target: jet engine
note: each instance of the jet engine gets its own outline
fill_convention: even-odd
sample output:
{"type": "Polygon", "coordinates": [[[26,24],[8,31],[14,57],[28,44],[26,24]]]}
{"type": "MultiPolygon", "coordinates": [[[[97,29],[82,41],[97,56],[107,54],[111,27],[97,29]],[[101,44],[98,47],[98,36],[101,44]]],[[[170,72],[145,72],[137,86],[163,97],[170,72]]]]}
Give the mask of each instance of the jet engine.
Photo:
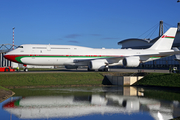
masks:
{"type": "Polygon", "coordinates": [[[140,104],[138,100],[123,100],[122,105],[123,107],[130,111],[139,111],[140,109],[140,104]]]}
{"type": "Polygon", "coordinates": [[[106,59],[99,59],[97,60],[92,60],[89,65],[89,67],[88,65],[89,69],[94,70],[102,70],[107,71],[108,69],[107,63],[108,63],[106,59]]]}
{"type": "Polygon", "coordinates": [[[139,66],[140,62],[140,58],[138,56],[135,56],[131,57],[127,57],[123,59],[123,66],[128,67],[135,67],[139,66]]]}

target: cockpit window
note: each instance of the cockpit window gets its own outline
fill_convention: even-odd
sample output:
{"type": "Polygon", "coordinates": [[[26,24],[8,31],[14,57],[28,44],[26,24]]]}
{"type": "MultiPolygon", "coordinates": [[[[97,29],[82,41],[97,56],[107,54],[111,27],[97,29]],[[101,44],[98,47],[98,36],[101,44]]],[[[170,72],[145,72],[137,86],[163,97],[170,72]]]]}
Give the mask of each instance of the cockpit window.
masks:
{"type": "Polygon", "coordinates": [[[18,48],[23,48],[23,46],[18,46],[18,48]]]}

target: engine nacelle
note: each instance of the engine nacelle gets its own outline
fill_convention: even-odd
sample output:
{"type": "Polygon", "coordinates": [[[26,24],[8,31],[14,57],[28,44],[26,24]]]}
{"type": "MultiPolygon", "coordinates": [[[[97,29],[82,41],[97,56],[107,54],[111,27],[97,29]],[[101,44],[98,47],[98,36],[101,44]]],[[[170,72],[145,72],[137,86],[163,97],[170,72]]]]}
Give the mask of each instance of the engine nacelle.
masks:
{"type": "Polygon", "coordinates": [[[105,107],[108,101],[106,98],[99,95],[92,95],[91,102],[91,104],[98,105],[105,105],[105,107]]]}
{"type": "Polygon", "coordinates": [[[68,69],[77,69],[79,67],[75,65],[66,65],[65,68],[68,69]]]}
{"type": "Polygon", "coordinates": [[[123,107],[130,111],[136,111],[140,110],[140,104],[138,100],[123,100],[122,105],[123,107]]]}
{"type": "Polygon", "coordinates": [[[101,70],[105,68],[106,66],[107,60],[103,59],[100,59],[96,60],[92,60],[89,65],[89,68],[95,70],[101,70]]]}
{"type": "Polygon", "coordinates": [[[140,58],[138,56],[134,56],[132,57],[127,57],[123,59],[123,66],[128,67],[138,67],[140,63],[140,58]]]}

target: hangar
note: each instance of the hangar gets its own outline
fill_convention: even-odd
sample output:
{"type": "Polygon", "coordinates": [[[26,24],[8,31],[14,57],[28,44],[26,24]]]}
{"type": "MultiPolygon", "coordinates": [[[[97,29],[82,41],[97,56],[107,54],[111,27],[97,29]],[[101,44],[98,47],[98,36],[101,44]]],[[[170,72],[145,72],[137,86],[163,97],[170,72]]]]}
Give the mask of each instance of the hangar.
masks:
{"type": "Polygon", "coordinates": [[[12,62],[8,60],[3,57],[4,55],[5,54],[13,49],[13,45],[15,49],[16,48],[19,47],[17,45],[9,44],[0,44],[0,67],[3,67],[12,66],[12,62]]]}
{"type": "MultiPolygon", "coordinates": [[[[151,40],[152,39],[142,39],[136,38],[126,39],[119,42],[118,41],[118,45],[120,45],[123,47],[120,49],[130,49],[128,48],[135,49],[144,49],[148,48],[158,40],[158,39],[163,33],[162,28],[163,30],[163,21],[160,21],[159,34],[159,36],[151,40]]],[[[164,69],[164,68],[166,69],[170,67],[177,67],[178,69],[180,68],[180,64],[178,60],[180,60],[180,55],[175,55],[173,56],[167,57],[160,59],[152,61],[145,63],[140,64],[139,68],[155,68],[164,69]]],[[[173,49],[178,49],[176,50],[180,49],[180,21],[177,25],[178,30],[176,36],[174,40],[173,47],[173,49]]]]}

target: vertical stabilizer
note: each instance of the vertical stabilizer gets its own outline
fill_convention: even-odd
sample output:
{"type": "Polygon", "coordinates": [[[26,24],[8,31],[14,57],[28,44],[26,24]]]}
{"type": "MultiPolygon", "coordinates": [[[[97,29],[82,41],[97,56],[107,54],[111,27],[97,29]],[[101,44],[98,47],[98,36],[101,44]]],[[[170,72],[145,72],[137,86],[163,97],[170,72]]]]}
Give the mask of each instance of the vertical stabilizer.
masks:
{"type": "Polygon", "coordinates": [[[170,50],[174,41],[175,36],[177,31],[177,28],[170,28],[167,32],[160,37],[149,49],[158,50],[170,50]]]}

